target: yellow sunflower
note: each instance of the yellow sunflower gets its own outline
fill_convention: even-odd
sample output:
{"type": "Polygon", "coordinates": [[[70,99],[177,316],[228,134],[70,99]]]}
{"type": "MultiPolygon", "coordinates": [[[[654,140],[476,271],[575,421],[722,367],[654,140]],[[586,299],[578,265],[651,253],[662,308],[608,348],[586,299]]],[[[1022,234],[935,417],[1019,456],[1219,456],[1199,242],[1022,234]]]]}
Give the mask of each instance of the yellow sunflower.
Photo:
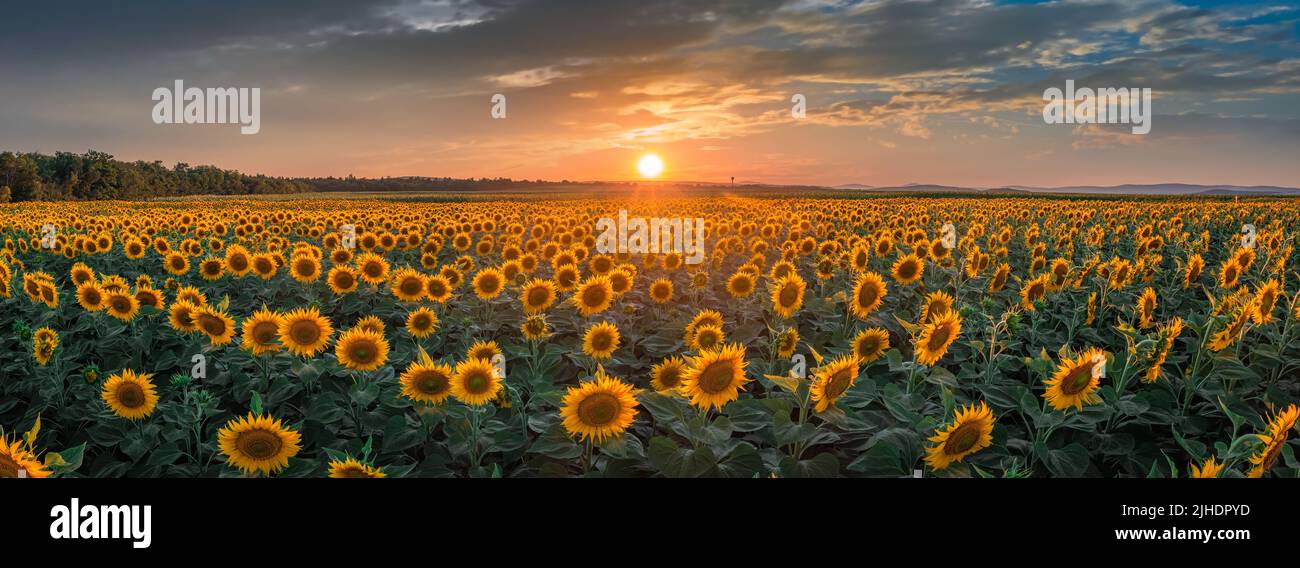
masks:
{"type": "Polygon", "coordinates": [[[1269,324],[1272,320],[1272,314],[1275,309],[1280,292],[1280,283],[1275,279],[1271,279],[1259,287],[1253,301],[1255,308],[1252,312],[1252,317],[1255,324],[1260,325],[1269,324]]]}
{"type": "Polygon", "coordinates": [[[244,320],[242,328],[242,346],[256,356],[280,351],[284,346],[279,343],[279,328],[283,320],[281,316],[263,306],[262,308],[244,320]]]}
{"type": "Polygon", "coordinates": [[[124,369],[120,373],[111,375],[105,382],[100,396],[117,417],[135,421],[147,417],[154,411],[159,399],[155,387],[151,381],[151,374],[138,373],[129,369],[124,369]]]}
{"type": "Polygon", "coordinates": [[[776,343],[778,356],[784,358],[788,358],[792,357],[798,345],[800,338],[797,328],[793,327],[786,327],[778,334],[776,343]]]}
{"type": "Polygon", "coordinates": [[[301,437],[299,433],[283,426],[279,420],[269,416],[256,416],[251,413],[246,417],[231,419],[218,433],[220,451],[226,456],[226,462],[247,474],[255,472],[266,474],[271,474],[288,467],[289,458],[296,456],[300,450],[301,437]]]}
{"type": "Polygon", "coordinates": [[[418,302],[427,295],[427,282],[423,274],[409,268],[404,268],[394,272],[391,278],[391,293],[401,301],[410,302],[418,302]]]}
{"type": "Polygon", "coordinates": [[[328,286],[335,295],[341,295],[357,291],[359,283],[357,273],[349,267],[340,265],[341,266],[334,266],[329,272],[326,279],[328,286]]]}
{"type": "Polygon", "coordinates": [[[1291,431],[1300,417],[1300,408],[1293,404],[1269,420],[1267,432],[1255,435],[1264,444],[1263,448],[1250,456],[1250,462],[1254,464],[1247,477],[1260,478],[1279,459],[1291,431]]]}
{"type": "Polygon", "coordinates": [[[790,318],[802,305],[806,288],[806,283],[796,272],[774,282],[771,293],[771,297],[774,313],[783,318],[790,318]]]}
{"type": "Polygon", "coordinates": [[[433,363],[421,347],[419,359],[408,366],[399,379],[402,390],[402,395],[414,401],[435,404],[440,404],[451,396],[451,387],[454,375],[454,369],[449,365],[433,363]]]}
{"type": "Polygon", "coordinates": [[[992,431],[996,420],[987,405],[982,401],[977,406],[973,404],[962,407],[957,413],[952,423],[942,430],[936,430],[936,435],[927,439],[937,444],[927,449],[926,463],[935,470],[942,470],[954,463],[959,462],[992,444],[992,431]]]}
{"type": "Polygon", "coordinates": [[[672,391],[679,388],[686,368],[684,360],[677,356],[670,356],[651,368],[651,386],[658,392],[672,391]]]}
{"type": "Polygon", "coordinates": [[[584,316],[590,316],[604,311],[609,308],[612,303],[614,292],[607,276],[593,276],[581,282],[571,300],[580,313],[584,316]]]}
{"type": "Polygon", "coordinates": [[[190,302],[185,300],[177,299],[171,306],[169,310],[169,324],[177,331],[185,333],[198,332],[198,326],[195,320],[195,316],[199,308],[190,302]]]}
{"type": "Polygon", "coordinates": [[[373,466],[350,457],[348,457],[344,460],[330,460],[328,478],[384,478],[388,476],[380,469],[373,466]]]}
{"type": "Polygon", "coordinates": [[[381,333],[359,327],[353,327],[341,335],[336,343],[335,350],[336,357],[340,364],[351,370],[364,372],[374,370],[385,364],[389,351],[389,344],[381,333]]]}
{"type": "Polygon", "coordinates": [[[852,342],[852,351],[859,359],[862,364],[869,364],[881,358],[890,347],[890,336],[888,331],[879,327],[874,327],[861,330],[852,342]]]}
{"type": "Polygon", "coordinates": [[[104,291],[95,281],[90,281],[78,286],[76,292],[77,301],[84,309],[90,312],[94,312],[102,310],[106,307],[106,296],[104,291]]]}
{"type": "Polygon", "coordinates": [[[952,311],[953,301],[953,297],[944,292],[939,290],[928,294],[923,305],[919,320],[920,323],[928,323],[952,311]]]}
{"type": "Polygon", "coordinates": [[[198,330],[208,337],[212,345],[224,345],[231,342],[235,331],[235,321],[224,312],[211,307],[202,307],[195,310],[192,316],[198,330]]]}
{"type": "Polygon", "coordinates": [[[501,388],[501,378],[498,374],[496,369],[488,359],[468,359],[456,365],[450,388],[451,395],[465,404],[473,406],[479,406],[487,404],[495,398],[501,388]]]}
{"type": "Polygon", "coordinates": [[[333,328],[329,319],[321,315],[316,307],[295,309],[285,315],[279,329],[279,335],[280,341],[292,354],[307,357],[311,357],[322,351],[328,343],[333,332],[333,328]]]}
{"type": "Polygon", "coordinates": [[[564,427],[570,434],[582,440],[593,439],[597,444],[621,436],[632,423],[637,413],[638,401],[634,398],[632,385],[607,375],[603,369],[599,369],[593,379],[569,388],[563,400],[560,411],[564,427]]]}
{"type": "Polygon", "coordinates": [[[601,360],[609,359],[622,342],[619,330],[612,322],[599,322],[587,328],[584,334],[582,351],[594,359],[601,360]]]}
{"type": "Polygon", "coordinates": [[[495,341],[491,340],[478,340],[467,349],[466,356],[467,359],[483,359],[491,361],[495,357],[504,354],[495,341]]]}
{"type": "Polygon", "coordinates": [[[138,300],[134,295],[124,292],[110,292],[106,299],[106,310],[111,316],[124,322],[133,320],[138,315],[140,305],[138,300]]]}
{"type": "Polygon", "coordinates": [[[0,478],[16,478],[20,477],[33,478],[48,478],[52,473],[27,446],[25,441],[16,437],[10,439],[0,436],[0,478]]]}
{"type": "Polygon", "coordinates": [[[1138,300],[1137,310],[1139,317],[1139,323],[1138,327],[1141,329],[1147,329],[1153,326],[1154,313],[1157,306],[1157,297],[1154,289],[1146,286],[1138,300]]]}
{"type": "Polygon", "coordinates": [[[864,320],[873,312],[879,308],[888,292],[883,278],[875,272],[868,272],[861,275],[854,284],[852,300],[850,306],[850,311],[858,318],[864,320]]]}
{"type": "Polygon", "coordinates": [[[949,348],[962,332],[962,320],[958,314],[952,311],[925,325],[915,344],[915,354],[917,362],[923,365],[931,366],[944,356],[949,348]]]}
{"type": "Polygon", "coordinates": [[[738,398],[739,392],[749,380],[745,375],[746,364],[744,348],[739,344],[727,344],[718,349],[707,351],[690,359],[690,363],[682,379],[682,391],[694,405],[702,409],[721,408],[738,398]]]}
{"type": "Polygon", "coordinates": [[[815,411],[821,413],[828,409],[854,385],[858,376],[859,368],[859,360],[854,354],[844,354],[821,366],[815,373],[810,388],[810,396],[812,401],[816,403],[815,411]]]}
{"type": "Polygon", "coordinates": [[[922,279],[924,272],[924,261],[915,254],[908,254],[898,259],[892,266],[892,275],[895,281],[903,285],[912,284],[922,279]]]}
{"type": "Polygon", "coordinates": [[[1057,367],[1052,378],[1044,382],[1047,388],[1043,395],[1055,410],[1064,410],[1071,407],[1081,411],[1084,405],[1096,404],[1102,400],[1095,394],[1099,388],[1100,378],[1108,361],[1108,357],[1104,351],[1098,348],[1090,348],[1075,358],[1063,360],[1057,367]]]}
{"type": "Polygon", "coordinates": [[[536,314],[546,310],[554,303],[556,295],[555,286],[552,282],[533,278],[522,286],[520,298],[523,305],[524,313],[530,315],[536,314]]]}
{"type": "Polygon", "coordinates": [[[748,297],[753,293],[755,286],[755,281],[753,275],[742,271],[737,271],[727,280],[727,292],[734,298],[748,297]]]}
{"type": "Polygon", "coordinates": [[[1225,463],[1217,462],[1212,455],[1199,467],[1195,463],[1189,464],[1190,478],[1217,478],[1223,469],[1225,463]]]}
{"type": "Polygon", "coordinates": [[[424,338],[434,333],[437,329],[439,322],[437,315],[434,311],[426,307],[420,307],[410,313],[406,319],[405,328],[412,337],[419,338],[424,338]]]}
{"type": "Polygon", "coordinates": [[[486,268],[479,271],[473,279],[472,284],[475,293],[480,299],[489,300],[494,298],[501,294],[505,286],[505,277],[499,269],[495,268],[486,268]]]}
{"type": "Polygon", "coordinates": [[[672,299],[673,295],[673,284],[669,279],[661,278],[654,281],[650,284],[649,293],[650,297],[655,303],[662,304],[666,303],[672,299]]]}

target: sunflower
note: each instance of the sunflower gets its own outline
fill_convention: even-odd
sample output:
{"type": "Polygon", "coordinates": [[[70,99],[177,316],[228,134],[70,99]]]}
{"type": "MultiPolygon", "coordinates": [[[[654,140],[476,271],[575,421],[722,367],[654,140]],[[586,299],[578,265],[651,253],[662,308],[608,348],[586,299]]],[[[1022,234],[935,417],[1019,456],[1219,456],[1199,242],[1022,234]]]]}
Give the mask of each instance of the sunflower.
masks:
{"type": "Polygon", "coordinates": [[[1199,467],[1195,463],[1189,464],[1190,478],[1217,478],[1223,469],[1225,463],[1217,462],[1212,455],[1199,467]]]}
{"type": "Polygon", "coordinates": [[[122,321],[130,321],[136,317],[139,311],[140,304],[134,295],[124,292],[114,292],[107,295],[106,302],[106,310],[112,316],[122,321]]]}
{"type": "Polygon", "coordinates": [[[196,307],[207,305],[207,298],[203,293],[193,286],[183,286],[176,291],[176,301],[183,301],[191,304],[196,307]]]}
{"type": "MultiPolygon", "coordinates": [[[[264,280],[269,280],[274,277],[279,268],[277,261],[280,257],[266,252],[261,254],[257,254],[252,257],[252,272],[260,278],[264,280]]],[[[215,259],[219,262],[221,259],[215,259]]]]}
{"type": "Polygon", "coordinates": [[[328,343],[333,332],[333,328],[329,319],[322,316],[314,306],[310,308],[298,308],[285,315],[279,329],[280,342],[285,346],[291,354],[307,357],[311,357],[323,350],[328,343]]]}
{"type": "Polygon", "coordinates": [[[1224,262],[1220,270],[1219,281],[1220,287],[1229,290],[1236,288],[1239,283],[1239,278],[1241,274],[1240,265],[1230,260],[1224,262]]]}
{"type": "Polygon", "coordinates": [[[190,269],[190,264],[187,258],[181,254],[176,252],[172,252],[167,254],[164,260],[164,268],[169,273],[177,276],[185,274],[190,269]]]}
{"type": "Polygon", "coordinates": [[[495,268],[486,268],[479,271],[473,279],[472,284],[475,293],[480,299],[489,300],[494,298],[501,294],[505,285],[505,277],[499,269],[495,268]]]}
{"type": "Polygon", "coordinates": [[[1182,332],[1184,325],[1181,318],[1175,317],[1168,323],[1163,325],[1158,329],[1156,346],[1153,355],[1151,367],[1144,376],[1144,381],[1149,383],[1154,382],[1160,378],[1162,371],[1162,367],[1175,341],[1182,332]]]}
{"type": "Polygon", "coordinates": [[[1253,320],[1256,325],[1263,325],[1272,322],[1272,314],[1275,309],[1280,292],[1280,287],[1279,282],[1275,279],[1271,279],[1266,283],[1258,287],[1256,294],[1253,300],[1254,310],[1252,310],[1252,316],[1253,320]]]}
{"type": "Polygon", "coordinates": [[[1145,287],[1138,300],[1137,310],[1139,317],[1139,329],[1147,329],[1152,327],[1154,314],[1157,304],[1157,299],[1155,291],[1150,287],[1145,287]]]}
{"type": "Polygon", "coordinates": [[[1002,290],[1006,283],[1010,272],[1010,265],[1006,263],[1002,263],[994,270],[994,274],[989,283],[988,291],[992,293],[1002,290]]]}
{"type": "Polygon", "coordinates": [[[136,288],[135,297],[142,307],[148,307],[156,309],[162,309],[164,301],[162,292],[147,286],[142,286],[136,288]]]}
{"type": "Polygon", "coordinates": [[[721,327],[712,325],[703,325],[696,328],[689,345],[693,350],[700,351],[705,351],[713,349],[722,344],[725,340],[725,335],[721,327]]]}
{"type": "Polygon", "coordinates": [[[420,307],[409,314],[406,320],[405,327],[408,332],[412,337],[419,338],[424,338],[434,333],[437,329],[439,322],[435,312],[426,307],[420,307]]]}
{"type": "Polygon", "coordinates": [[[256,416],[250,413],[247,417],[231,419],[218,433],[220,450],[226,457],[226,462],[247,474],[257,472],[264,474],[271,474],[288,467],[289,458],[296,456],[300,449],[301,437],[299,433],[282,426],[281,421],[270,416],[256,416]]]}
{"type": "Polygon", "coordinates": [[[374,370],[385,364],[389,351],[389,344],[382,334],[359,327],[353,327],[341,335],[336,344],[335,351],[336,357],[340,364],[351,370],[364,372],[374,370]]]}
{"type": "Polygon", "coordinates": [[[478,340],[467,349],[466,359],[483,359],[491,361],[497,356],[502,355],[502,351],[496,342],[492,340],[478,340]]]}
{"type": "Polygon", "coordinates": [[[533,315],[525,318],[525,319],[519,328],[527,340],[532,341],[540,341],[550,336],[550,328],[544,316],[540,315],[533,315]]]}
{"type": "Polygon", "coordinates": [[[717,350],[706,351],[698,356],[691,357],[689,365],[682,379],[682,392],[691,399],[692,404],[702,409],[716,408],[720,410],[728,403],[737,399],[740,391],[749,380],[745,375],[746,362],[744,348],[739,344],[726,344],[717,350]]]}
{"type": "Polygon", "coordinates": [[[888,294],[887,287],[883,279],[878,273],[868,272],[861,275],[854,284],[852,300],[850,306],[851,313],[859,319],[864,320],[882,304],[884,297],[888,294]]]}
{"type": "Polygon", "coordinates": [[[431,300],[438,303],[444,303],[451,297],[453,288],[451,282],[444,276],[440,274],[428,277],[426,283],[427,297],[431,300]]]}
{"type": "Polygon", "coordinates": [[[954,463],[959,462],[992,444],[992,431],[996,420],[987,405],[982,400],[977,407],[973,404],[964,406],[957,412],[952,423],[942,430],[936,430],[936,434],[927,439],[937,444],[927,449],[926,463],[935,470],[942,470],[954,463]]]}
{"type": "Polygon", "coordinates": [[[533,278],[523,285],[521,292],[520,299],[523,305],[523,310],[525,314],[531,315],[539,313],[547,309],[553,304],[556,295],[555,286],[552,282],[533,278]]]}
{"type": "MultiPolygon", "coordinates": [[[[264,307],[259,310],[244,320],[242,327],[242,346],[256,356],[280,351],[284,346],[278,342],[279,336],[278,331],[283,319],[280,315],[264,307]]],[[[176,304],[172,304],[174,309],[176,304]]]]}
{"type": "Polygon", "coordinates": [[[451,396],[451,387],[454,375],[454,369],[449,365],[433,363],[421,349],[419,360],[411,363],[401,375],[399,379],[402,390],[402,395],[414,401],[435,404],[440,404],[451,396]]]}
{"type": "Polygon", "coordinates": [[[329,464],[329,478],[384,478],[388,476],[380,469],[373,466],[350,457],[343,460],[332,459],[329,464]]]}
{"type": "Polygon", "coordinates": [[[155,387],[151,381],[152,374],[137,373],[129,369],[124,369],[120,373],[111,375],[105,382],[100,396],[117,417],[135,421],[147,417],[154,411],[159,399],[155,387]]]}
{"type": "Polygon", "coordinates": [[[1047,291],[1050,276],[1048,273],[1044,273],[1024,283],[1020,291],[1021,300],[1020,306],[1027,311],[1035,311],[1035,303],[1045,297],[1047,291]]]}
{"type": "Polygon", "coordinates": [[[917,362],[923,365],[932,366],[945,355],[949,347],[962,332],[962,320],[958,314],[952,311],[925,325],[915,345],[915,354],[917,362]]]}
{"type": "Polygon", "coordinates": [[[924,261],[915,254],[909,254],[900,258],[893,264],[891,269],[894,280],[900,284],[905,285],[911,284],[919,281],[923,277],[924,269],[924,261]]]}
{"type": "Polygon", "coordinates": [[[576,266],[569,264],[557,266],[553,276],[553,281],[556,287],[560,291],[570,291],[575,289],[580,279],[580,274],[576,266]]]}
{"type": "Polygon", "coordinates": [[[1250,456],[1250,462],[1255,465],[1248,473],[1248,477],[1259,478],[1276,462],[1281,455],[1290,433],[1300,416],[1300,408],[1293,404],[1269,420],[1267,432],[1262,434],[1256,434],[1257,438],[1264,444],[1263,448],[1250,456]]]}
{"type": "Polygon", "coordinates": [[[673,296],[673,282],[665,278],[661,278],[654,281],[650,284],[649,293],[650,297],[655,303],[664,304],[671,300],[673,296]]]}
{"type": "Polygon", "coordinates": [[[90,281],[78,286],[76,292],[77,302],[86,310],[92,312],[103,310],[106,306],[106,299],[104,290],[94,281],[90,281]]]}
{"type": "Polygon", "coordinates": [[[49,327],[39,329],[33,336],[33,358],[41,366],[48,364],[59,344],[59,339],[58,334],[49,327]]]}
{"type": "Polygon", "coordinates": [[[290,263],[290,273],[294,280],[303,284],[309,284],[319,279],[321,274],[321,266],[319,260],[312,256],[305,254],[297,254],[292,259],[290,263]]]}
{"type": "Polygon", "coordinates": [[[890,347],[890,338],[888,330],[878,327],[863,329],[854,339],[852,343],[852,351],[858,358],[861,364],[869,364],[881,358],[890,347]]]}
{"type": "Polygon", "coordinates": [[[1219,352],[1234,344],[1243,335],[1247,323],[1254,318],[1255,305],[1251,304],[1238,306],[1232,318],[1227,326],[1212,336],[1207,347],[1214,352],[1219,352]]]}
{"type": "Polygon", "coordinates": [[[923,324],[928,323],[952,311],[953,301],[953,297],[944,292],[939,290],[927,295],[920,315],[919,322],[923,324]]]}
{"type": "Polygon", "coordinates": [[[702,326],[711,325],[721,327],[723,324],[723,319],[721,313],[715,310],[707,309],[697,313],[685,328],[684,342],[688,345],[692,345],[694,341],[694,334],[696,329],[702,326]]]}
{"type": "Polygon", "coordinates": [[[1090,348],[1076,358],[1063,360],[1057,367],[1052,378],[1045,381],[1046,389],[1043,395],[1054,409],[1062,410],[1072,407],[1082,412],[1083,406],[1101,402],[1100,398],[1095,394],[1099,387],[1099,378],[1103,373],[1109,357],[1099,348],[1090,348]]]}
{"type": "Polygon", "coordinates": [[[409,268],[403,268],[393,272],[390,279],[391,293],[401,301],[410,302],[418,302],[427,295],[427,283],[425,278],[421,273],[409,268]]]}
{"type": "Polygon", "coordinates": [[[30,450],[25,441],[16,437],[12,439],[0,436],[0,478],[16,478],[20,477],[33,478],[48,478],[52,473],[30,450]]]}
{"type": "Polygon", "coordinates": [[[618,379],[607,375],[603,369],[599,369],[593,379],[569,388],[563,399],[560,411],[564,427],[570,434],[584,441],[590,439],[598,443],[621,436],[632,423],[637,413],[635,407],[639,404],[633,396],[633,386],[618,379]]]}
{"type": "Polygon", "coordinates": [[[370,284],[381,284],[387,279],[389,271],[389,264],[383,257],[377,254],[368,252],[357,256],[355,263],[360,273],[361,279],[370,284]]]}
{"type": "Polygon", "coordinates": [[[225,269],[224,259],[220,257],[209,257],[200,262],[199,267],[199,274],[204,280],[213,281],[220,279],[224,275],[225,269]]]}
{"type": "Polygon", "coordinates": [[[673,391],[680,387],[682,378],[686,368],[685,361],[677,356],[666,357],[662,362],[653,366],[651,370],[651,386],[658,392],[673,391]]]}
{"type": "Polygon", "coordinates": [[[193,304],[185,300],[177,299],[171,306],[169,310],[169,323],[173,329],[180,332],[189,333],[198,331],[198,326],[195,320],[196,313],[199,308],[193,304]]]}
{"type": "Polygon", "coordinates": [[[251,257],[247,250],[242,245],[232,245],[225,250],[225,263],[227,268],[233,276],[240,277],[244,276],[251,271],[251,257]]]}
{"type": "Polygon", "coordinates": [[[501,378],[498,374],[496,369],[488,359],[468,359],[456,365],[450,388],[451,395],[465,404],[473,406],[479,406],[487,404],[494,399],[501,388],[501,378]]]}
{"type": "Polygon", "coordinates": [[[857,380],[859,369],[859,360],[855,355],[846,354],[832,360],[819,368],[816,372],[812,381],[809,392],[812,401],[816,403],[815,412],[824,412],[832,406],[857,380]]]}
{"type": "Polygon", "coordinates": [[[354,327],[382,334],[386,333],[386,326],[382,320],[377,315],[369,315],[358,319],[354,326],[354,327]]]}
{"type": "Polygon", "coordinates": [[[342,295],[356,291],[358,287],[358,277],[357,272],[346,266],[339,266],[332,267],[326,278],[328,286],[335,295],[342,295]]]}
{"type": "Polygon", "coordinates": [[[754,278],[751,274],[742,271],[738,271],[731,276],[727,282],[727,292],[734,298],[748,297],[753,293],[755,286],[754,278]]]}
{"type": "Polygon", "coordinates": [[[1189,257],[1186,268],[1184,272],[1183,284],[1183,288],[1188,288],[1199,280],[1201,274],[1204,268],[1205,262],[1200,254],[1194,254],[1189,257]]]}
{"type": "Polygon", "coordinates": [[[610,358],[621,342],[619,330],[614,324],[607,322],[599,322],[587,328],[584,334],[582,348],[583,352],[595,359],[602,360],[610,358]]]}
{"type": "Polygon", "coordinates": [[[578,310],[584,316],[590,316],[604,311],[611,306],[613,298],[613,289],[607,276],[594,276],[584,280],[578,285],[575,293],[571,300],[578,310]]]}
{"type": "Polygon", "coordinates": [[[78,262],[73,265],[69,272],[70,278],[75,286],[79,286],[95,280],[95,271],[84,263],[78,262]]]}
{"type": "Polygon", "coordinates": [[[786,327],[777,335],[776,346],[778,356],[784,358],[788,358],[792,357],[798,345],[800,338],[797,328],[793,327],[786,327]]]}
{"type": "Polygon", "coordinates": [[[234,320],[224,312],[211,307],[202,307],[195,310],[192,316],[198,330],[208,337],[212,345],[225,345],[232,341],[235,325],[234,320]]]}
{"type": "Polygon", "coordinates": [[[783,318],[789,318],[802,307],[806,286],[805,282],[796,272],[774,282],[771,293],[771,297],[774,313],[783,318]]]}

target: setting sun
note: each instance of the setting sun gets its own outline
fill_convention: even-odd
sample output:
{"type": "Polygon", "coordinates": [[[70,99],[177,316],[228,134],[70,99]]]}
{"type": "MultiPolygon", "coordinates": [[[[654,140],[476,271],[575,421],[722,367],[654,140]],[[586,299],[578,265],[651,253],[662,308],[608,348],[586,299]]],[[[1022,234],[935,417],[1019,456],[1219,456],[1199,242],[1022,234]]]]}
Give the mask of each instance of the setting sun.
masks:
{"type": "Polygon", "coordinates": [[[657,178],[664,171],[664,164],[661,158],[654,154],[647,154],[641,158],[637,165],[637,169],[641,176],[645,178],[657,178]]]}

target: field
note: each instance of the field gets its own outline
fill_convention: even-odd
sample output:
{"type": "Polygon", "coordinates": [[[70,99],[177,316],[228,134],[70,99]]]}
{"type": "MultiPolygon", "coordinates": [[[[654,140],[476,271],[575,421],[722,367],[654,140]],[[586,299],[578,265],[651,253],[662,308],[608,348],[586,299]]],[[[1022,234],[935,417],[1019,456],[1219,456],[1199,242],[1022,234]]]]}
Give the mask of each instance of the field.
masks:
{"type": "Polygon", "coordinates": [[[610,476],[1299,477],[1293,433],[1300,399],[1300,276],[1293,266],[1300,202],[1278,199],[883,196],[691,195],[541,196],[457,201],[322,199],[30,203],[0,206],[0,404],[0,477],[443,477],[610,476]],[[600,220],[631,217],[703,219],[705,237],[698,265],[687,253],[608,250],[600,220]]]}

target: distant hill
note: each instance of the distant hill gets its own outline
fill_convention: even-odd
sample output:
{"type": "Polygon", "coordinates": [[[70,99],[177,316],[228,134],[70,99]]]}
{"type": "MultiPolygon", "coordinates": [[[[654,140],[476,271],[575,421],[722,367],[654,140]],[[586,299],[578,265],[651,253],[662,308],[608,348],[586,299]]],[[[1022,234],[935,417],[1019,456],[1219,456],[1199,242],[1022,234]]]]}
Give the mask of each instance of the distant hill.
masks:
{"type": "Polygon", "coordinates": [[[846,184],[829,187],[836,190],[856,190],[878,192],[975,193],[1049,193],[1072,194],[1135,195],[1191,195],[1226,196],[1300,196],[1300,188],[1268,186],[1205,185],[1191,184],[1129,184],[1109,186],[1066,186],[1044,187],[1034,186],[970,187],[933,184],[911,183],[901,186],[878,187],[859,184],[846,184]]]}

